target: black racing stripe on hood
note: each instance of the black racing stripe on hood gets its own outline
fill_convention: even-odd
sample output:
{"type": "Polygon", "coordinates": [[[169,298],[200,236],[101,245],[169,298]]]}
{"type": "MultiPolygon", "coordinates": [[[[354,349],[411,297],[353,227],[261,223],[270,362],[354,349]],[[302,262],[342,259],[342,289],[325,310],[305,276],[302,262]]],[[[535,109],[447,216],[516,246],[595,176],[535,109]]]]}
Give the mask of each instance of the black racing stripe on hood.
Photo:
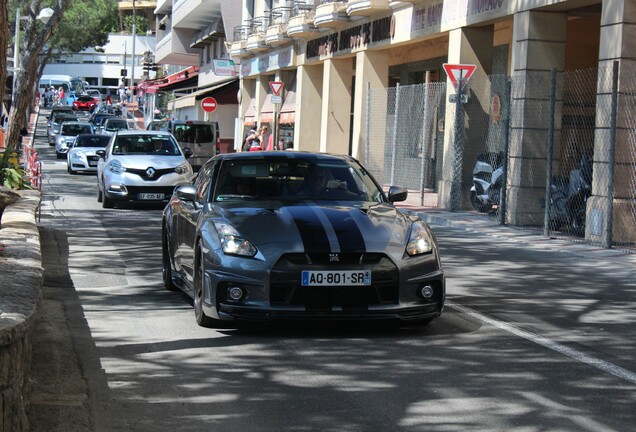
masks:
{"type": "Polygon", "coordinates": [[[327,253],[331,252],[330,243],[325,228],[312,208],[299,206],[301,207],[288,207],[289,212],[292,216],[300,234],[306,252],[322,252],[327,253]]]}
{"type": "Polygon", "coordinates": [[[337,236],[341,252],[366,252],[366,246],[363,235],[353,217],[348,213],[353,210],[347,209],[321,208],[331,224],[337,236]]]}

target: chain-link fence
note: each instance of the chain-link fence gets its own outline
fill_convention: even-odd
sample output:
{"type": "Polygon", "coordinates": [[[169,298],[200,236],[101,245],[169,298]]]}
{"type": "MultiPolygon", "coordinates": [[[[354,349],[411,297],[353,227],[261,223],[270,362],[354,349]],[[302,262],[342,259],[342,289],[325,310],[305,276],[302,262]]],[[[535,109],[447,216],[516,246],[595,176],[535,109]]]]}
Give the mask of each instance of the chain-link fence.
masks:
{"type": "Polygon", "coordinates": [[[442,83],[434,83],[426,85],[413,85],[382,89],[370,89],[367,102],[368,112],[367,136],[368,136],[365,160],[366,165],[380,183],[385,185],[398,184],[420,193],[421,203],[430,206],[437,206],[437,182],[441,176],[443,160],[444,102],[446,91],[446,85],[442,83]]]}
{"type": "Polygon", "coordinates": [[[445,82],[369,90],[367,102],[367,141],[365,164],[381,183],[405,186],[419,195],[420,205],[445,208],[451,211],[475,211],[515,226],[542,230],[546,236],[564,236],[605,246],[636,247],[636,147],[636,68],[616,65],[612,67],[564,72],[530,72],[511,77],[496,75],[472,78],[460,94],[447,99],[445,82]]]}

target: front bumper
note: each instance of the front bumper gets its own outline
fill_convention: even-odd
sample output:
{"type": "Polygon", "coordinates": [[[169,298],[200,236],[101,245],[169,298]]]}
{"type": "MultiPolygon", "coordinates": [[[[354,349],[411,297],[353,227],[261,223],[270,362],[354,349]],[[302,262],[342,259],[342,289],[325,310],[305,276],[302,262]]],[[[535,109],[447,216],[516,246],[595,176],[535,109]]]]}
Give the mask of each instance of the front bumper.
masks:
{"type": "Polygon", "coordinates": [[[164,174],[158,180],[152,181],[146,181],[137,175],[126,172],[106,178],[104,194],[110,199],[121,201],[158,202],[169,202],[176,185],[187,183],[188,180],[187,176],[174,173],[164,174]],[[147,198],[150,196],[145,194],[161,194],[161,198],[147,198]]]}
{"type": "Polygon", "coordinates": [[[283,256],[271,270],[258,270],[241,258],[231,258],[237,262],[235,269],[215,268],[206,262],[204,308],[207,315],[222,320],[264,321],[277,320],[380,320],[428,321],[441,315],[445,300],[445,281],[443,271],[437,267],[437,261],[432,255],[415,259],[399,268],[384,254],[364,254],[372,256],[365,264],[355,267],[351,264],[341,264],[344,270],[372,270],[372,284],[368,286],[315,286],[309,287],[301,285],[301,274],[303,270],[324,270],[328,266],[314,261],[312,265],[296,261],[297,257],[283,256]],[[247,293],[239,302],[228,299],[227,290],[236,285],[247,293]],[[427,299],[419,295],[419,288],[429,284],[433,289],[433,296],[427,299]]]}

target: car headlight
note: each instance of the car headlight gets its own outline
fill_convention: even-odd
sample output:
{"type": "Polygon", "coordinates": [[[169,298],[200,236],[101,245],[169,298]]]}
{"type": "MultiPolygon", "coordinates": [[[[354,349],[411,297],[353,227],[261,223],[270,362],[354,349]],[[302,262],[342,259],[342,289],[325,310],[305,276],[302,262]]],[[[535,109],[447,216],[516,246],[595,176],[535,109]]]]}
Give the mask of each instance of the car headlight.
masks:
{"type": "Polygon", "coordinates": [[[176,173],[181,175],[189,173],[188,172],[188,164],[186,163],[182,163],[184,164],[179,165],[175,170],[176,173]]]}
{"type": "Polygon", "coordinates": [[[121,174],[125,172],[126,168],[119,161],[115,160],[113,160],[109,165],[109,171],[110,171],[117,174],[121,174]]]}
{"type": "Polygon", "coordinates": [[[422,221],[417,221],[412,224],[410,236],[406,249],[406,253],[410,256],[414,256],[432,252],[433,247],[433,242],[426,226],[422,221]]]}
{"type": "Polygon", "coordinates": [[[252,257],[256,255],[257,251],[256,247],[251,244],[248,240],[243,237],[231,226],[226,223],[215,220],[214,224],[220,239],[222,247],[224,253],[230,255],[237,255],[241,256],[252,257]]]}
{"type": "Polygon", "coordinates": [[[72,160],[73,159],[80,160],[84,157],[84,154],[81,152],[76,152],[71,155],[72,160]]]}

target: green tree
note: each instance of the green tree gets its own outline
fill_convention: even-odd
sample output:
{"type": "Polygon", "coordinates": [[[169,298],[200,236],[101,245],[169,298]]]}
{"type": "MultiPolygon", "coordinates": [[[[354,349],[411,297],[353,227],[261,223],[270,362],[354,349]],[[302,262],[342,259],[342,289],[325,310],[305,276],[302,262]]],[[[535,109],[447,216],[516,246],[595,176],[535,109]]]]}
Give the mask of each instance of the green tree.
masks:
{"type": "Polygon", "coordinates": [[[8,154],[16,148],[20,129],[26,125],[36,90],[36,84],[50,53],[57,49],[63,52],[78,52],[86,48],[105,45],[109,33],[117,19],[117,0],[9,0],[9,16],[14,15],[17,7],[20,11],[22,30],[19,71],[14,75],[15,85],[14,106],[10,112],[7,139],[7,150],[0,160],[0,166],[8,160],[8,154]],[[47,7],[52,8],[53,14],[45,25],[36,19],[39,11],[47,7]]]}
{"type": "MultiPolygon", "coordinates": [[[[135,31],[137,35],[142,34],[146,34],[147,30],[149,29],[149,25],[148,20],[145,16],[136,15],[135,19],[134,21],[136,25],[135,27],[135,31]]],[[[132,33],[133,15],[126,15],[123,20],[123,29],[125,32],[132,33]]]]}

